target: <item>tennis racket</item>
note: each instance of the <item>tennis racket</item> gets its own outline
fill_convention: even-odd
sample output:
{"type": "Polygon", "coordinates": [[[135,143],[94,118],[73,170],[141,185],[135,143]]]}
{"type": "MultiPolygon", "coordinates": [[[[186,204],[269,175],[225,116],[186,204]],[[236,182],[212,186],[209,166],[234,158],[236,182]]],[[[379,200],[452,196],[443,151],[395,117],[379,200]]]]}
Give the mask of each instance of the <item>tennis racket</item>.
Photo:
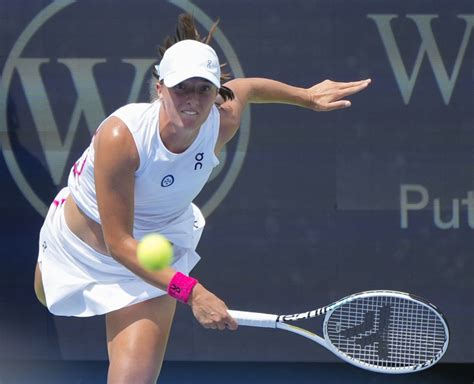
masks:
{"type": "Polygon", "coordinates": [[[435,306],[424,300],[407,293],[383,290],[376,290],[353,294],[325,307],[306,312],[289,315],[281,315],[229,310],[230,315],[242,326],[273,328],[285,330],[305,337],[323,346],[345,361],[361,368],[372,371],[391,374],[409,373],[426,369],[439,361],[447,349],[449,341],[449,328],[443,316],[435,306]],[[299,322],[324,315],[322,329],[323,337],[291,323],[299,322]]]}

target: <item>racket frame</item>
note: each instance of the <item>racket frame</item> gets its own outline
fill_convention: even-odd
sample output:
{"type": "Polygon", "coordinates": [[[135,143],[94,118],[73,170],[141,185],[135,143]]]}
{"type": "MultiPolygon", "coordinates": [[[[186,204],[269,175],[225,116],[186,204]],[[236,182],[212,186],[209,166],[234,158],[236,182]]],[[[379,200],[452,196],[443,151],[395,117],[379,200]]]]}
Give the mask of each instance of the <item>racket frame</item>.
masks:
{"type": "Polygon", "coordinates": [[[329,305],[310,311],[289,315],[282,315],[237,311],[229,311],[232,317],[236,319],[239,325],[246,326],[270,328],[275,328],[298,334],[315,342],[332,352],[343,360],[351,364],[369,371],[390,374],[395,374],[410,373],[423,370],[430,367],[440,360],[448,348],[449,342],[449,326],[443,315],[436,306],[421,298],[411,294],[399,291],[385,290],[372,290],[353,294],[343,298],[329,305]],[[431,312],[435,313],[443,326],[446,338],[442,348],[438,352],[437,354],[428,361],[410,366],[398,367],[382,367],[369,364],[349,356],[332,344],[328,335],[327,324],[333,312],[338,308],[343,305],[360,298],[381,297],[381,296],[399,298],[420,304],[428,308],[431,312]],[[304,319],[309,319],[318,317],[324,315],[323,328],[323,337],[303,328],[288,323],[304,319]]]}

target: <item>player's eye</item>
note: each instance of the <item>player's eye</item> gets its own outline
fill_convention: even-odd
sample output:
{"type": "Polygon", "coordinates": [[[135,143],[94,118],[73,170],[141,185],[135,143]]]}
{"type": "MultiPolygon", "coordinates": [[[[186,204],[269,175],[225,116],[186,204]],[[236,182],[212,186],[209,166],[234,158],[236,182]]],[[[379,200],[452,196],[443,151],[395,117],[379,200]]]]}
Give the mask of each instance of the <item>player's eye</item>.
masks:
{"type": "Polygon", "coordinates": [[[198,87],[199,91],[199,92],[204,95],[205,94],[209,94],[211,92],[212,88],[212,86],[208,84],[204,84],[198,87]]]}

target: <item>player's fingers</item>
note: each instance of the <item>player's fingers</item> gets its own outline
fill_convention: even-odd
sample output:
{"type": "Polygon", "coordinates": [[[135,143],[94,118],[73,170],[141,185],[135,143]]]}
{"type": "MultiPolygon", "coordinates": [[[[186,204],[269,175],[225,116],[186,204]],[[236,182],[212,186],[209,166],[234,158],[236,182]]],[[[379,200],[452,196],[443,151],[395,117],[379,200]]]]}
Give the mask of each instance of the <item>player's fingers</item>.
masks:
{"type": "Polygon", "coordinates": [[[208,314],[201,314],[197,319],[202,326],[206,329],[217,329],[217,323],[216,319],[212,318],[215,316],[215,313],[212,313],[212,312],[208,314]]]}
{"type": "Polygon", "coordinates": [[[238,323],[234,322],[228,322],[230,323],[226,323],[226,328],[229,330],[233,331],[237,330],[238,326],[238,323]]]}
{"type": "Polygon", "coordinates": [[[235,319],[234,319],[229,315],[228,315],[225,320],[225,324],[227,329],[230,330],[235,330],[238,328],[238,324],[235,319]]]}
{"type": "Polygon", "coordinates": [[[199,321],[199,322],[203,328],[208,329],[213,329],[211,328],[215,325],[213,323],[205,321],[199,321]]]}
{"type": "Polygon", "coordinates": [[[221,331],[226,329],[227,327],[227,316],[221,314],[217,312],[210,312],[208,315],[207,320],[205,324],[203,324],[205,328],[216,330],[216,329],[221,330],[221,331]]]}
{"type": "Polygon", "coordinates": [[[217,327],[215,323],[211,321],[202,321],[200,322],[202,326],[206,329],[216,329],[217,327]]]}
{"type": "Polygon", "coordinates": [[[349,96],[361,91],[367,87],[367,85],[357,85],[359,86],[355,86],[347,88],[338,92],[338,98],[345,97],[349,96]]]}
{"type": "Polygon", "coordinates": [[[217,324],[217,329],[221,331],[225,330],[226,328],[226,323],[222,322],[221,322],[217,324]]]}
{"type": "Polygon", "coordinates": [[[217,329],[222,330],[235,330],[238,328],[238,324],[232,317],[228,312],[228,309],[224,302],[222,302],[222,307],[215,311],[210,313],[211,318],[216,326],[217,329]]]}
{"type": "Polygon", "coordinates": [[[339,109],[347,108],[351,106],[351,102],[348,100],[340,100],[332,102],[331,102],[326,105],[322,111],[331,111],[339,109]]]}
{"type": "Polygon", "coordinates": [[[362,82],[348,83],[337,84],[337,88],[336,86],[337,91],[334,92],[333,96],[335,100],[341,99],[359,92],[365,89],[370,83],[371,82],[363,81],[362,82]],[[352,85],[347,85],[350,84],[352,85]]]}
{"type": "Polygon", "coordinates": [[[356,87],[360,87],[364,88],[365,87],[371,83],[371,79],[364,79],[366,80],[361,80],[352,82],[348,82],[340,83],[341,90],[342,89],[344,89],[356,87]]]}

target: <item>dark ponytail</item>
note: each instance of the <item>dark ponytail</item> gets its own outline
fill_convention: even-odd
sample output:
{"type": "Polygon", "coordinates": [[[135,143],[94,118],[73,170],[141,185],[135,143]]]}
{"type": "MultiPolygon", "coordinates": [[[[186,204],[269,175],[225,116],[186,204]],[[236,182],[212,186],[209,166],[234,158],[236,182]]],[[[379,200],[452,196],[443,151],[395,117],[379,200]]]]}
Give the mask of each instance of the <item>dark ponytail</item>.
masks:
{"type": "MultiPolygon", "coordinates": [[[[176,34],[174,37],[168,36],[164,39],[162,44],[159,48],[159,53],[162,58],[166,50],[174,44],[182,40],[188,40],[186,39],[196,40],[209,45],[213,35],[218,25],[219,19],[213,23],[207,36],[202,38],[196,28],[192,15],[187,13],[179,14],[178,23],[176,27],[176,34]]],[[[221,87],[218,91],[219,95],[226,101],[235,99],[233,91],[228,87],[221,85],[221,87]]],[[[231,78],[231,74],[227,72],[223,73],[222,69],[228,64],[221,64],[221,77],[220,80],[221,84],[231,78]]],[[[152,74],[155,79],[159,79],[159,77],[155,67],[154,66],[152,74]]]]}

